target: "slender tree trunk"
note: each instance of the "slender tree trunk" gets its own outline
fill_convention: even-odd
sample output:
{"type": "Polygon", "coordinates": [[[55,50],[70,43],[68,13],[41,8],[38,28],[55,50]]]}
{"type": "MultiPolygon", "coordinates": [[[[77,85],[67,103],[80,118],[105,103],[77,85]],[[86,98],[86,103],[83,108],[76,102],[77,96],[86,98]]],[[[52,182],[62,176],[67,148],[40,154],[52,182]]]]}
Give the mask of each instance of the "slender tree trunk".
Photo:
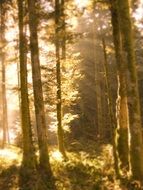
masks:
{"type": "Polygon", "coordinates": [[[117,141],[116,143],[117,135],[117,128],[115,120],[115,118],[113,110],[113,102],[111,93],[111,89],[110,85],[109,76],[108,66],[107,57],[106,46],[104,38],[103,37],[102,42],[104,58],[104,68],[106,80],[106,84],[108,97],[108,102],[110,118],[111,129],[112,137],[113,154],[114,158],[114,166],[117,178],[120,177],[119,164],[119,162],[117,150],[117,141]]]}
{"type": "Polygon", "coordinates": [[[143,181],[143,147],[142,132],[141,123],[140,106],[139,102],[138,83],[136,67],[136,61],[134,47],[133,36],[132,31],[132,27],[130,13],[129,1],[127,0],[119,0],[117,1],[118,5],[120,28],[121,31],[123,44],[126,56],[127,66],[127,83],[128,81],[127,90],[128,101],[129,115],[129,121],[131,136],[131,143],[130,141],[131,147],[131,164],[132,174],[134,179],[137,180],[143,181]]]}
{"type": "Polygon", "coordinates": [[[55,33],[55,37],[56,55],[56,69],[57,85],[57,119],[58,127],[57,125],[58,141],[59,151],[61,152],[64,157],[66,157],[66,155],[64,145],[64,132],[62,126],[62,105],[61,88],[61,67],[60,50],[60,18],[60,5],[59,0],[56,0],[55,3],[55,22],[56,26],[55,33]]]}
{"type": "Polygon", "coordinates": [[[65,0],[61,0],[61,15],[62,29],[62,57],[63,61],[66,60],[66,29],[65,16],[65,12],[64,14],[65,8],[65,0]]]}
{"type": "Polygon", "coordinates": [[[128,111],[127,100],[127,95],[126,76],[126,70],[125,61],[123,57],[123,49],[122,45],[120,29],[119,24],[119,17],[117,9],[117,1],[115,0],[111,0],[111,16],[113,31],[113,36],[115,49],[117,68],[118,90],[117,92],[116,109],[117,122],[118,132],[118,150],[119,156],[121,163],[121,168],[127,169],[128,171],[129,167],[129,137],[128,139],[129,131],[128,132],[129,125],[128,111]]]}
{"type": "Polygon", "coordinates": [[[36,120],[38,139],[39,150],[40,162],[40,167],[43,172],[46,172],[49,177],[52,175],[49,160],[48,150],[47,141],[47,128],[45,119],[45,115],[43,98],[43,94],[41,78],[40,64],[39,57],[38,39],[37,30],[37,19],[35,7],[36,0],[28,0],[29,21],[30,35],[30,42],[31,54],[32,72],[33,84],[34,98],[35,112],[36,116],[36,120]]]}
{"type": "Polygon", "coordinates": [[[0,51],[1,55],[1,60],[2,76],[2,118],[3,134],[3,141],[2,146],[4,149],[4,147],[8,142],[9,144],[9,137],[8,124],[7,107],[6,89],[6,77],[5,60],[6,60],[5,57],[5,49],[4,51],[6,43],[5,34],[5,14],[4,3],[1,2],[0,6],[1,16],[1,32],[0,37],[1,37],[0,41],[1,39],[1,45],[2,43],[0,51]]]}
{"type": "Polygon", "coordinates": [[[95,73],[95,85],[96,99],[96,103],[97,111],[96,109],[97,119],[97,134],[99,138],[99,142],[101,140],[102,136],[102,131],[103,125],[102,118],[103,120],[102,115],[102,103],[101,88],[100,80],[99,69],[99,64],[96,60],[96,56],[99,56],[97,55],[96,54],[96,47],[95,49],[96,42],[96,38],[95,33],[96,29],[95,18],[95,9],[93,13],[94,14],[93,17],[94,20],[93,25],[93,30],[92,28],[93,34],[93,57],[94,63],[95,69],[94,67],[95,73]]]}
{"type": "MultiPolygon", "coordinates": [[[[18,87],[18,96],[19,110],[19,116],[21,113],[20,107],[21,105],[21,98],[20,85],[20,66],[18,62],[17,63],[17,69],[16,67],[17,71],[17,75],[18,87]]],[[[15,54],[15,57],[18,57],[18,50],[15,54]]],[[[19,41],[17,44],[17,48],[19,45],[19,41]]]]}
{"type": "Polygon", "coordinates": [[[3,123],[2,121],[3,127],[3,148],[7,142],[9,145],[10,141],[9,137],[8,122],[7,109],[7,105],[6,90],[6,77],[5,62],[5,57],[4,53],[5,54],[4,52],[2,57],[1,56],[2,64],[2,105],[3,109],[2,107],[3,117],[2,115],[3,123]]]}
{"type": "Polygon", "coordinates": [[[27,47],[26,49],[27,44],[25,43],[26,37],[24,33],[24,25],[23,21],[24,17],[23,4],[23,0],[18,0],[18,8],[19,26],[19,50],[20,68],[20,84],[21,100],[20,104],[21,110],[21,120],[23,139],[23,166],[27,168],[31,168],[36,169],[36,158],[34,150],[34,148],[32,140],[32,134],[30,118],[29,103],[28,96],[27,77],[27,47]]]}

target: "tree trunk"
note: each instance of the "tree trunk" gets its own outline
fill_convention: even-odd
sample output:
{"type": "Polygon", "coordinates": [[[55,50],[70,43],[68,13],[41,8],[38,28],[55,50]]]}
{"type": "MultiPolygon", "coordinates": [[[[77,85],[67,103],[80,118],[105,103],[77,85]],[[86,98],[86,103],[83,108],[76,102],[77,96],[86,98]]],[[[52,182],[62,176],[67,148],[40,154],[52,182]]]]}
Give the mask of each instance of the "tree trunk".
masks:
{"type": "Polygon", "coordinates": [[[18,8],[19,26],[19,50],[20,68],[20,84],[21,100],[20,104],[21,110],[21,120],[23,139],[23,166],[27,168],[31,168],[35,169],[36,167],[36,157],[34,152],[34,148],[32,140],[32,133],[30,119],[29,103],[28,96],[27,77],[27,47],[26,49],[27,44],[25,43],[26,37],[24,33],[24,25],[23,21],[24,17],[23,6],[23,2],[22,0],[18,0],[18,8]]]}
{"type": "Polygon", "coordinates": [[[55,3],[55,22],[56,26],[55,33],[55,37],[56,55],[56,70],[57,86],[57,124],[58,141],[59,150],[62,154],[65,158],[66,156],[64,145],[64,132],[62,126],[62,105],[61,88],[61,67],[60,50],[60,39],[59,41],[60,35],[60,5],[59,0],[56,0],[55,3]]]}
{"type": "Polygon", "coordinates": [[[96,56],[98,57],[97,53],[96,52],[96,38],[95,33],[96,29],[95,16],[95,9],[93,12],[94,16],[93,14],[93,20],[94,18],[92,33],[93,31],[93,59],[94,63],[95,79],[95,86],[96,98],[95,102],[96,100],[96,104],[95,106],[97,107],[96,114],[98,116],[94,116],[97,117],[97,133],[99,140],[99,142],[102,138],[103,124],[102,120],[103,122],[102,113],[102,103],[101,86],[100,79],[101,81],[100,77],[99,64],[96,60],[96,56]]]}
{"type": "Polygon", "coordinates": [[[117,1],[118,5],[120,28],[121,31],[123,44],[126,56],[127,66],[127,83],[128,81],[127,90],[128,101],[129,115],[129,121],[131,136],[131,143],[130,141],[131,147],[131,167],[133,178],[133,179],[143,181],[143,145],[142,134],[141,123],[140,106],[139,102],[138,83],[136,67],[136,63],[134,47],[133,36],[132,31],[132,27],[130,13],[129,1],[127,0],[119,0],[117,1]]]}
{"type": "Polygon", "coordinates": [[[121,40],[121,36],[119,24],[119,18],[117,8],[117,1],[115,0],[111,0],[111,16],[113,31],[113,37],[115,49],[116,58],[117,68],[117,77],[118,87],[116,104],[117,129],[118,127],[118,141],[117,139],[118,147],[118,151],[121,164],[121,168],[127,169],[128,171],[129,167],[129,140],[128,136],[129,132],[128,130],[129,124],[128,114],[127,97],[126,75],[126,72],[125,61],[123,57],[123,49],[121,40]]]}
{"type": "Polygon", "coordinates": [[[1,13],[1,32],[0,36],[1,44],[2,44],[0,49],[1,59],[2,76],[2,118],[3,134],[3,138],[2,147],[4,148],[7,143],[9,143],[9,137],[8,124],[7,107],[6,89],[6,72],[5,65],[6,61],[5,56],[5,47],[6,43],[5,34],[5,11],[4,4],[2,1],[0,5],[1,13]]]}
{"type": "Polygon", "coordinates": [[[117,137],[117,128],[115,120],[115,118],[113,110],[113,102],[111,93],[111,89],[110,85],[109,76],[108,66],[107,57],[106,46],[105,41],[106,40],[102,39],[103,52],[104,56],[104,68],[106,80],[106,84],[108,97],[108,102],[110,118],[111,129],[112,137],[113,154],[114,158],[114,166],[116,174],[117,179],[119,176],[120,178],[119,163],[119,162],[117,150],[117,145],[116,141],[117,137]]]}
{"type": "Polygon", "coordinates": [[[62,29],[62,57],[63,61],[66,60],[66,30],[65,15],[64,11],[65,9],[65,0],[61,0],[61,15],[62,29]]]}
{"type": "Polygon", "coordinates": [[[35,7],[36,0],[28,0],[29,23],[30,33],[30,40],[31,56],[32,72],[33,84],[34,98],[35,112],[36,118],[36,122],[38,138],[39,151],[40,161],[40,165],[41,171],[46,172],[49,177],[52,175],[49,161],[48,149],[47,142],[47,128],[45,119],[45,115],[43,98],[43,94],[41,78],[40,64],[39,57],[38,39],[37,30],[37,19],[35,7]]]}

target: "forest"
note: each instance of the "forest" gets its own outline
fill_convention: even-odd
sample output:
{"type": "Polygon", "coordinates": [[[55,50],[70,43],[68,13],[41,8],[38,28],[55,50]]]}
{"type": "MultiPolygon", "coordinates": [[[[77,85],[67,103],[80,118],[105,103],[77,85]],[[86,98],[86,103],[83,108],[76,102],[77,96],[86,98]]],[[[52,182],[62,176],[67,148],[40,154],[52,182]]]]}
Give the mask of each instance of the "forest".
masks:
{"type": "Polygon", "coordinates": [[[0,190],[143,190],[143,0],[0,0],[0,190]]]}

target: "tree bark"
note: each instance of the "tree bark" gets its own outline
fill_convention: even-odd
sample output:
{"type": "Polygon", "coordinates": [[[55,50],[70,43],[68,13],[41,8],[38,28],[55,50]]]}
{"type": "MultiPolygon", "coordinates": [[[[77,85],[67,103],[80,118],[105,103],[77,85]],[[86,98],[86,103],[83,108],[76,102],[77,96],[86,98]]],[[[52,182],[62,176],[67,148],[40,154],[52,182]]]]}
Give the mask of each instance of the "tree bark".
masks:
{"type": "Polygon", "coordinates": [[[117,137],[117,128],[115,120],[115,118],[113,110],[113,102],[111,93],[111,89],[110,85],[109,76],[108,66],[107,57],[106,46],[104,38],[102,38],[102,42],[104,58],[104,68],[106,80],[106,84],[108,97],[108,102],[110,118],[111,129],[112,137],[113,154],[114,158],[114,166],[117,179],[119,176],[120,178],[119,162],[117,150],[117,145],[116,141],[117,137]]]}
{"type": "Polygon", "coordinates": [[[30,35],[30,40],[31,56],[32,72],[33,84],[34,98],[35,112],[36,118],[36,122],[38,138],[39,151],[40,161],[40,165],[41,171],[46,172],[49,176],[50,177],[52,175],[49,160],[48,150],[47,141],[47,128],[45,119],[45,115],[43,98],[43,94],[41,78],[40,64],[39,57],[38,39],[37,28],[37,19],[35,7],[36,0],[28,0],[29,23],[30,35]]]}
{"type": "Polygon", "coordinates": [[[123,55],[123,49],[122,45],[120,29],[119,24],[119,17],[117,9],[117,1],[115,0],[111,0],[111,16],[113,32],[113,37],[115,50],[117,69],[117,77],[118,87],[116,105],[116,115],[117,119],[118,137],[118,141],[117,139],[118,147],[118,151],[121,164],[121,168],[123,168],[127,170],[129,169],[129,137],[128,139],[129,131],[128,132],[129,124],[128,112],[127,99],[127,95],[126,76],[126,70],[125,61],[123,55]]]}
{"type": "Polygon", "coordinates": [[[22,127],[23,143],[23,166],[28,168],[32,168],[35,169],[36,167],[36,158],[34,150],[34,148],[32,140],[32,132],[30,118],[29,103],[28,96],[27,77],[27,52],[26,48],[27,44],[25,43],[26,37],[24,33],[24,25],[23,21],[24,17],[23,6],[23,2],[20,0],[18,0],[18,9],[19,27],[19,51],[20,69],[20,84],[21,100],[20,104],[21,110],[21,123],[22,127]]]}
{"type": "Polygon", "coordinates": [[[62,57],[63,61],[66,60],[66,29],[65,14],[65,0],[61,0],[61,15],[62,29],[62,57]]]}
{"type": "Polygon", "coordinates": [[[142,132],[141,123],[140,106],[139,102],[138,83],[136,67],[136,61],[134,48],[134,44],[132,31],[132,27],[130,13],[129,1],[127,0],[117,0],[119,15],[120,30],[121,30],[123,44],[126,56],[127,66],[127,83],[128,81],[127,90],[128,103],[129,113],[129,121],[131,136],[131,140],[130,145],[131,143],[131,155],[130,153],[131,159],[131,167],[133,178],[133,179],[143,181],[143,147],[142,132]]]}
{"type": "Polygon", "coordinates": [[[20,104],[21,110],[21,121],[23,140],[23,165],[24,167],[36,169],[36,158],[34,150],[34,148],[32,140],[32,132],[30,118],[29,102],[28,97],[27,77],[27,51],[26,37],[24,31],[24,21],[23,23],[24,15],[24,11],[23,2],[22,0],[18,0],[18,8],[19,26],[19,51],[20,69],[20,84],[21,100],[20,104]]]}
{"type": "Polygon", "coordinates": [[[1,15],[1,32],[0,36],[1,44],[2,44],[0,49],[1,59],[2,76],[2,87],[1,85],[2,89],[2,118],[3,134],[3,138],[2,147],[4,148],[7,143],[9,143],[10,139],[9,138],[8,121],[7,110],[7,106],[6,89],[6,71],[5,67],[6,61],[5,47],[6,43],[5,34],[5,13],[4,2],[2,2],[0,3],[1,15]]]}
{"type": "Polygon", "coordinates": [[[61,5],[59,1],[60,0],[56,0],[55,3],[55,22],[56,26],[55,33],[55,38],[56,56],[56,70],[57,88],[57,124],[58,122],[57,126],[58,144],[59,150],[64,157],[66,157],[66,154],[64,144],[64,132],[62,126],[62,105],[61,88],[61,66],[60,49],[60,18],[61,14],[60,11],[61,5]]]}

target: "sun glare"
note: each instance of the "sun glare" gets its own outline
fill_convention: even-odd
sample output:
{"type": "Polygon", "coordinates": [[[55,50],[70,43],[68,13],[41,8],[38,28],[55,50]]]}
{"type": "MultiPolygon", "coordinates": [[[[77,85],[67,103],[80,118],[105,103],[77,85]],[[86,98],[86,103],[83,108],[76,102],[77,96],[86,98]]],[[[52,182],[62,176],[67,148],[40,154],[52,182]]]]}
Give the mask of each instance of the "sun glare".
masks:
{"type": "Polygon", "coordinates": [[[18,33],[14,28],[13,30],[11,30],[5,33],[7,34],[5,36],[7,41],[10,42],[13,40],[13,36],[14,37],[19,34],[18,33]]]}
{"type": "Polygon", "coordinates": [[[89,0],[75,0],[76,5],[80,8],[84,8],[85,7],[89,4],[89,0]]]}
{"type": "Polygon", "coordinates": [[[139,6],[138,7],[133,15],[136,20],[141,20],[143,17],[143,0],[140,0],[139,2],[139,6]]]}
{"type": "Polygon", "coordinates": [[[17,154],[8,149],[3,149],[1,150],[0,151],[0,157],[6,158],[4,157],[6,157],[12,160],[18,159],[17,158],[17,154]]]}
{"type": "Polygon", "coordinates": [[[62,155],[57,149],[55,152],[54,150],[51,154],[52,159],[58,161],[62,161],[63,159],[62,155]]]}
{"type": "Polygon", "coordinates": [[[4,161],[9,165],[10,165],[14,162],[16,161],[17,164],[20,164],[21,162],[22,157],[20,153],[19,155],[19,149],[18,148],[14,148],[10,147],[11,148],[0,149],[0,163],[2,159],[4,161]]]}

